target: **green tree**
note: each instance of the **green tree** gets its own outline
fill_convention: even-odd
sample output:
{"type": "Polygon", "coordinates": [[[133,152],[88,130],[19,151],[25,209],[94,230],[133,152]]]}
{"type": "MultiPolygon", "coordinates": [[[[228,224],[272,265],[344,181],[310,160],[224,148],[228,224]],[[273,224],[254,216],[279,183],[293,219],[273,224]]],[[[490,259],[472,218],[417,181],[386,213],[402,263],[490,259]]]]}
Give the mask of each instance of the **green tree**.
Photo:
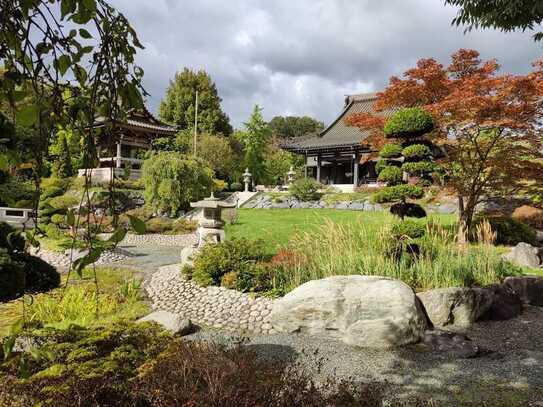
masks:
{"type": "MultiPolygon", "coordinates": [[[[494,28],[505,32],[509,32],[517,30],[532,30],[543,21],[543,3],[539,0],[445,0],[446,4],[456,6],[460,8],[456,18],[452,21],[456,25],[466,25],[468,30],[480,28],[494,28]]],[[[543,39],[543,32],[539,32],[533,35],[536,41],[543,39]]]]}
{"type": "Polygon", "coordinates": [[[241,166],[239,165],[240,161],[240,157],[235,153],[231,145],[229,138],[207,134],[198,135],[197,150],[197,156],[203,159],[214,172],[216,177],[222,180],[226,180],[230,182],[237,181],[237,177],[240,173],[241,166]]]}
{"type": "Polygon", "coordinates": [[[53,162],[52,171],[53,176],[60,179],[70,177],[74,175],[71,156],[65,131],[60,131],[58,134],[58,139],[56,142],[56,147],[55,151],[56,155],[53,162]]]}
{"type": "Polygon", "coordinates": [[[232,131],[228,116],[221,110],[221,99],[218,95],[217,87],[207,72],[201,70],[196,72],[185,67],[181,72],[176,73],[174,79],[170,81],[166,94],[160,105],[159,110],[160,118],[166,122],[177,125],[182,129],[190,129],[194,130],[195,118],[195,113],[196,91],[198,91],[198,131],[204,133],[230,135],[232,131]]]}
{"type": "Polygon", "coordinates": [[[244,123],[245,131],[236,132],[236,138],[243,144],[244,156],[244,165],[249,169],[252,174],[254,183],[261,183],[265,181],[266,175],[264,158],[264,154],[271,135],[271,131],[263,117],[261,108],[256,104],[248,121],[244,123]]]}
{"type": "Polygon", "coordinates": [[[264,164],[266,176],[266,184],[279,185],[286,183],[287,173],[292,165],[295,172],[299,175],[303,172],[304,166],[304,156],[299,155],[288,152],[278,147],[274,144],[270,143],[267,148],[265,154],[265,159],[264,164]]]}
{"type": "Polygon", "coordinates": [[[269,122],[269,126],[273,135],[274,136],[281,139],[290,139],[304,136],[310,134],[318,133],[324,129],[324,123],[310,117],[306,116],[299,117],[295,116],[276,116],[269,122]]]}
{"type": "Polygon", "coordinates": [[[188,209],[190,202],[201,199],[210,193],[213,182],[213,172],[202,159],[180,154],[176,152],[160,152],[152,155],[144,161],[142,178],[145,186],[144,196],[147,204],[155,210],[175,214],[182,209],[188,209]]]}
{"type": "Polygon", "coordinates": [[[380,202],[394,202],[398,203],[391,208],[391,212],[401,217],[410,216],[420,217],[425,213],[420,207],[407,203],[407,199],[420,198],[423,192],[422,188],[411,185],[406,185],[406,176],[416,180],[430,182],[432,173],[435,168],[430,141],[423,139],[424,135],[432,131],[434,127],[433,119],[428,113],[419,108],[405,108],[398,111],[387,120],[384,126],[384,134],[387,139],[396,139],[399,144],[385,144],[380,151],[381,163],[378,169],[378,181],[387,183],[386,187],[374,195],[374,200],[380,202]]]}

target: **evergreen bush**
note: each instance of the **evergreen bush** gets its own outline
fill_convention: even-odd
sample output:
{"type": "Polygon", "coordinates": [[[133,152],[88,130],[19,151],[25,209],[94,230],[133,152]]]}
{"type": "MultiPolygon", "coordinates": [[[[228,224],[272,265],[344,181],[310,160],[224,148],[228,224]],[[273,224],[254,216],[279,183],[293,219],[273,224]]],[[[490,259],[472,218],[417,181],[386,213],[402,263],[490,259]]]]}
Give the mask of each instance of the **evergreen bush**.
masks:
{"type": "Polygon", "coordinates": [[[402,154],[402,146],[399,144],[387,144],[382,147],[382,148],[379,153],[379,157],[384,158],[396,158],[401,156],[402,154]]]}
{"type": "Polygon", "coordinates": [[[306,178],[297,180],[289,186],[289,191],[290,195],[301,201],[313,201],[319,199],[320,195],[318,190],[322,189],[323,185],[312,178],[306,178]]]}
{"type": "Polygon", "coordinates": [[[421,237],[425,235],[426,231],[426,224],[412,220],[405,220],[405,221],[393,224],[391,230],[391,234],[393,238],[397,239],[406,236],[412,239],[416,239],[421,237]]]}
{"type": "Polygon", "coordinates": [[[389,185],[396,185],[401,183],[403,174],[402,170],[398,167],[394,166],[387,166],[380,171],[378,177],[378,182],[385,182],[389,185]]]}
{"type": "Polygon", "coordinates": [[[192,279],[202,286],[216,285],[220,285],[222,277],[228,273],[234,272],[239,273],[242,271],[247,272],[248,268],[253,266],[258,261],[262,261],[265,257],[264,242],[260,240],[236,239],[214,244],[208,244],[203,247],[201,251],[194,260],[194,269],[192,273],[192,279]]]}
{"type": "Polygon", "coordinates": [[[431,151],[429,147],[423,144],[414,144],[404,148],[401,152],[402,156],[409,160],[422,159],[430,157],[432,155],[431,151]]]}
{"type": "Polygon", "coordinates": [[[389,138],[416,138],[433,130],[434,124],[432,117],[427,112],[420,108],[406,108],[399,111],[392,116],[385,124],[384,129],[385,136],[389,138]]]}
{"type": "Polygon", "coordinates": [[[18,254],[13,256],[14,260],[21,264],[25,275],[26,283],[25,288],[26,292],[34,293],[41,292],[46,292],[60,285],[60,275],[56,269],[56,268],[38,257],[27,254],[18,254]]]}
{"type": "Polygon", "coordinates": [[[435,168],[435,164],[429,161],[419,161],[415,162],[404,162],[402,165],[402,170],[410,174],[417,174],[423,175],[421,174],[431,173],[435,168]]]}
{"type": "Polygon", "coordinates": [[[0,302],[8,301],[16,298],[22,295],[25,289],[25,273],[21,264],[14,261],[6,249],[0,248],[0,302]]]}
{"type": "Polygon", "coordinates": [[[521,242],[525,242],[533,245],[537,245],[537,236],[535,230],[527,224],[507,216],[480,216],[475,219],[476,224],[481,222],[486,219],[490,225],[492,229],[496,234],[496,244],[508,245],[513,246],[521,242]]]}
{"type": "Polygon", "coordinates": [[[418,199],[422,198],[424,194],[424,190],[420,186],[408,184],[402,184],[386,187],[377,192],[372,196],[372,200],[377,203],[384,203],[397,201],[403,198],[418,199]]]}

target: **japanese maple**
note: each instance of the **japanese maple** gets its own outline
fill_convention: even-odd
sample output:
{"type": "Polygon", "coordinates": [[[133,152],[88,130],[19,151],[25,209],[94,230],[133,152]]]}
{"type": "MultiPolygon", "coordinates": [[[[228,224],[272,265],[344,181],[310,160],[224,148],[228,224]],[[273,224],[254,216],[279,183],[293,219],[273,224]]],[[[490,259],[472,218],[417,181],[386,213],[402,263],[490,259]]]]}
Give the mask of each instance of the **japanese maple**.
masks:
{"type": "MultiPolygon", "coordinates": [[[[435,129],[431,138],[443,147],[446,156],[440,162],[445,172],[444,183],[455,191],[458,197],[460,220],[469,227],[478,204],[489,198],[519,193],[530,194],[543,179],[543,139],[541,127],[543,109],[543,60],[533,64],[533,71],[525,75],[500,74],[496,60],[481,61],[478,51],[461,49],[454,54],[449,65],[445,67],[433,59],[421,59],[414,68],[407,70],[401,78],[393,76],[385,90],[379,93],[375,106],[377,111],[418,106],[431,114],[435,122],[435,129]]],[[[382,141],[384,118],[370,113],[353,114],[345,120],[348,124],[372,131],[372,140],[377,149],[382,141]]]]}

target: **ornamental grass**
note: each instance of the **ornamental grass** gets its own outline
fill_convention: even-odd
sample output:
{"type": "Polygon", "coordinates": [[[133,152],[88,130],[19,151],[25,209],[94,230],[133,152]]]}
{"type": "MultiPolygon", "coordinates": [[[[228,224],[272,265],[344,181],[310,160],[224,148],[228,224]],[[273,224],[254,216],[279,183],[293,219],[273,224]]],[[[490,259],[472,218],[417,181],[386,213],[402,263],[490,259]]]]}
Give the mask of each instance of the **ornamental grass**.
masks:
{"type": "Polygon", "coordinates": [[[502,260],[499,251],[492,245],[492,237],[489,228],[478,230],[479,241],[472,243],[462,243],[465,239],[459,239],[454,232],[430,221],[426,225],[426,233],[422,237],[414,239],[406,236],[396,236],[392,233],[393,225],[389,224],[382,227],[378,232],[361,222],[350,224],[339,224],[327,221],[314,233],[301,233],[296,235],[281,254],[281,258],[289,261],[272,260],[276,271],[274,279],[275,289],[287,293],[305,282],[337,275],[374,275],[400,279],[418,291],[443,287],[484,285],[499,282],[507,276],[519,273],[512,265],[502,260]]]}

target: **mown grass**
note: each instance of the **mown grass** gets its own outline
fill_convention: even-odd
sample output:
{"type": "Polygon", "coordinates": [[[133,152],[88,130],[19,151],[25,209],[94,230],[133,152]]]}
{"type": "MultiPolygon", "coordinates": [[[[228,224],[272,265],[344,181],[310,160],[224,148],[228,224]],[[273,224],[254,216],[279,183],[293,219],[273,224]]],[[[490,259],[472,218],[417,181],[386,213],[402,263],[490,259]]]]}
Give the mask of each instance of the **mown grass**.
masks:
{"type": "MultiPolygon", "coordinates": [[[[320,239],[318,229],[328,220],[340,225],[363,224],[369,232],[376,234],[380,228],[395,221],[394,217],[386,211],[365,212],[357,211],[326,209],[240,209],[238,221],[233,225],[226,225],[226,233],[227,239],[237,238],[258,239],[265,239],[267,252],[272,255],[276,253],[278,249],[285,247],[294,235],[302,233],[312,233],[315,239],[320,239]]],[[[432,214],[427,218],[446,227],[452,227],[455,222],[455,215],[432,214]]]]}
{"type": "MultiPolygon", "coordinates": [[[[82,278],[72,275],[66,287],[66,275],[63,276],[61,287],[46,293],[24,297],[25,304],[24,309],[25,321],[32,324],[39,324],[59,328],[65,328],[72,324],[86,327],[123,320],[133,320],[145,314],[149,309],[147,305],[141,298],[137,283],[138,279],[132,270],[119,268],[103,267],[97,267],[98,293],[96,289],[92,269],[85,269],[82,278]]],[[[23,316],[23,298],[11,302],[0,304],[0,337],[7,334],[11,325],[17,320],[23,316]]]]}

